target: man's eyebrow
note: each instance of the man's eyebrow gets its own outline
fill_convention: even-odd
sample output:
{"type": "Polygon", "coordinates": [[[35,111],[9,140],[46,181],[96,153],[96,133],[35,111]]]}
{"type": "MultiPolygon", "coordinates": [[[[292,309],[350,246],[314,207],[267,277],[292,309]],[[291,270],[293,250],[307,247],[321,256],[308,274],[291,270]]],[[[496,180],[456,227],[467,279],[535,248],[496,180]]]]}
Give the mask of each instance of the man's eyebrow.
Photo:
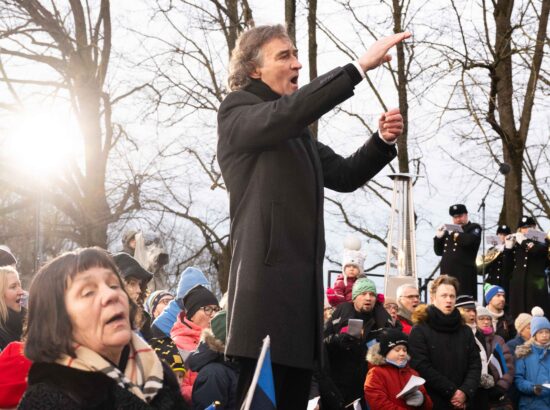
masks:
{"type": "Polygon", "coordinates": [[[279,51],[276,55],[276,57],[279,57],[288,54],[296,54],[298,53],[298,49],[294,48],[289,48],[279,51]]]}

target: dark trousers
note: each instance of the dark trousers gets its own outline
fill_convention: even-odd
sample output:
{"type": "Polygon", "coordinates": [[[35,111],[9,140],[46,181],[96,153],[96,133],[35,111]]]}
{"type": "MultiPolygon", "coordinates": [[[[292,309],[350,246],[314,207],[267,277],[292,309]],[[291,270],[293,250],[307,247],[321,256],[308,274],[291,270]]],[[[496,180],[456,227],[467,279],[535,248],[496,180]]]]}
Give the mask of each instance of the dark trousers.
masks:
{"type": "MultiPolygon", "coordinates": [[[[309,394],[311,386],[312,370],[303,369],[280,365],[272,363],[277,410],[302,410],[306,409],[309,398],[309,394]]],[[[237,389],[237,397],[239,401],[237,408],[240,408],[245,399],[250,385],[252,381],[257,361],[256,359],[244,358],[239,358],[239,377],[237,389]]]]}

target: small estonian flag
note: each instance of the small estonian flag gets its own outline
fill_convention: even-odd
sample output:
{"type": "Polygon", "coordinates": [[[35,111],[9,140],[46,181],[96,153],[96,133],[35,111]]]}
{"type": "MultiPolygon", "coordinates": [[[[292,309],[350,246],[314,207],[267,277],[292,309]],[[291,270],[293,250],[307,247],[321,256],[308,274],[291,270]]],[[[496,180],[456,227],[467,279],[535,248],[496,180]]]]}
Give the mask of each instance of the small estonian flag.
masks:
{"type": "Polygon", "coordinates": [[[257,364],[251,385],[247,394],[246,399],[242,407],[243,410],[276,410],[276,405],[275,392],[273,376],[270,353],[270,339],[268,335],[263,341],[262,349],[257,364]]]}

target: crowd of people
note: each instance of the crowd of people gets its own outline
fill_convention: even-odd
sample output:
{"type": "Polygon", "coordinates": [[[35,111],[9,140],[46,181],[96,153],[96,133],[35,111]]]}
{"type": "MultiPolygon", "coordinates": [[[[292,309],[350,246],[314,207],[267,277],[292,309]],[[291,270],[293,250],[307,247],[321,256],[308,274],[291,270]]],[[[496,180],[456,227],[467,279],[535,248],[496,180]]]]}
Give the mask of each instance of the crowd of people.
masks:
{"type": "MultiPolygon", "coordinates": [[[[227,332],[225,301],[219,302],[204,274],[191,266],[181,273],[176,293],[166,290],[147,291],[152,276],[129,253],[121,252],[113,255],[99,248],[86,248],[63,254],[43,266],[33,279],[28,294],[22,288],[16,268],[17,260],[4,245],[0,250],[0,258],[8,264],[0,269],[0,408],[41,409],[121,408],[122,403],[132,409],[205,409],[214,403],[225,409],[238,409],[238,381],[241,363],[224,354],[227,332]]],[[[460,409],[550,409],[550,323],[539,306],[513,317],[509,312],[508,293],[501,285],[486,284],[482,305],[471,295],[460,294],[460,282],[452,276],[440,275],[429,285],[430,304],[422,304],[416,284],[403,284],[397,290],[396,297],[385,297],[363,271],[364,256],[360,250],[344,249],[341,273],[326,293],[323,351],[324,360],[317,364],[310,387],[310,400],[319,397],[318,409],[342,409],[354,403],[365,409],[460,409]],[[420,382],[407,390],[411,380],[420,382]]]]}
{"type": "Polygon", "coordinates": [[[15,257],[5,245],[0,247],[0,408],[39,409],[241,409],[255,375],[262,340],[269,334],[275,408],[304,410],[310,398],[318,409],[360,408],[365,409],[550,409],[550,323],[544,314],[550,312],[548,272],[550,240],[534,232],[535,220],[522,216],[516,234],[506,233],[492,252],[498,257],[482,261],[489,274],[483,293],[484,303],[477,304],[477,269],[475,260],[482,237],[482,227],[469,221],[466,206],[457,203],[448,209],[453,223],[439,227],[434,238],[434,252],[442,257],[440,274],[429,286],[429,304],[422,304],[416,282],[401,285],[394,295],[384,295],[364,272],[364,258],[358,248],[344,251],[342,273],[325,293],[323,281],[324,242],[324,188],[350,193],[362,186],[397,156],[396,143],[405,126],[399,109],[390,109],[379,116],[378,129],[354,154],[344,158],[316,139],[307,126],[350,97],[369,71],[391,60],[390,49],[411,36],[407,31],[379,39],[355,61],[334,69],[298,89],[299,63],[296,49],[283,25],[253,27],[240,35],[231,56],[228,85],[231,91],[219,107],[217,160],[229,195],[231,261],[227,294],[219,300],[203,272],[191,266],[181,272],[176,290],[147,290],[153,275],[132,255],[132,235],[124,235],[125,251],[114,254],[99,248],[84,248],[65,253],[44,264],[33,277],[28,293],[22,290],[15,257]]]}

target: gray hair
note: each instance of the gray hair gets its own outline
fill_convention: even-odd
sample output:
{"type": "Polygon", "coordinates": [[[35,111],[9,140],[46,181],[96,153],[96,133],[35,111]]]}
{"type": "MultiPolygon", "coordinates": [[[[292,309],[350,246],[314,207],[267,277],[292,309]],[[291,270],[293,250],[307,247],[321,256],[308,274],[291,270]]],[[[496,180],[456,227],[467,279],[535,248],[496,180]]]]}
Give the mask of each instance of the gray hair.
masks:
{"type": "Polygon", "coordinates": [[[405,290],[411,288],[409,289],[413,289],[418,290],[417,286],[414,285],[409,283],[410,284],[403,284],[399,286],[396,290],[396,296],[398,300],[402,297],[405,290]]]}
{"type": "Polygon", "coordinates": [[[262,64],[261,47],[274,38],[281,38],[290,39],[285,27],[279,24],[277,25],[266,25],[253,28],[242,33],[237,40],[236,46],[232,51],[229,68],[228,84],[230,89],[234,91],[244,88],[250,83],[250,75],[254,69],[262,64]]]}

